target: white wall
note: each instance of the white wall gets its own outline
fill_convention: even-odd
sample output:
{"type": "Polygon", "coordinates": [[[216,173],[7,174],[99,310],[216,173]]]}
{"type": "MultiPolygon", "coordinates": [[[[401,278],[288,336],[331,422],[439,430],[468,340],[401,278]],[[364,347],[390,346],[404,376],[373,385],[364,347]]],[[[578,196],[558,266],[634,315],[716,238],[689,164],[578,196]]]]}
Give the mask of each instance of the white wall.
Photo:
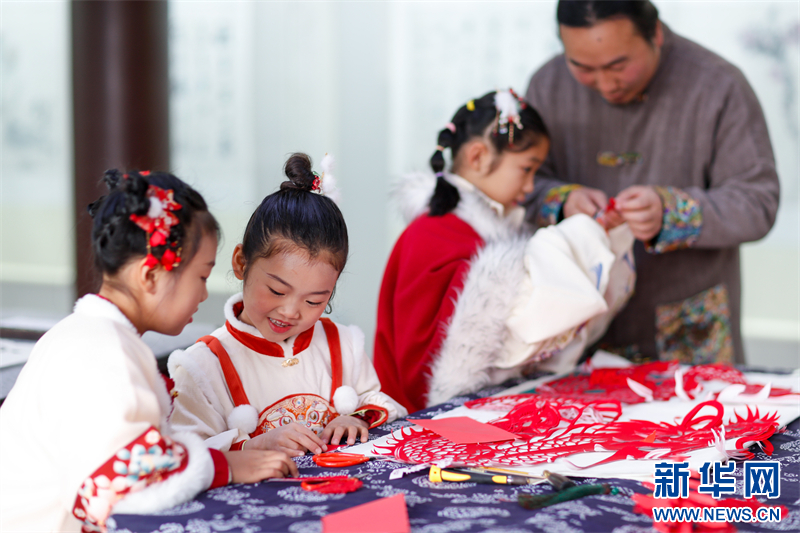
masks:
{"type": "MultiPolygon", "coordinates": [[[[210,285],[220,299],[238,288],[230,274],[229,257],[254,207],[283,180],[281,166],[290,152],[305,151],[318,163],[325,152],[335,153],[351,240],[351,259],[339,285],[334,308],[334,318],[358,324],[372,337],[379,285],[385,261],[401,226],[388,201],[388,184],[403,172],[426,168],[438,131],[462,102],[498,87],[511,86],[523,92],[533,71],[561,48],[555,32],[555,2],[255,2],[171,0],[170,5],[171,104],[173,171],[200,189],[223,224],[225,238],[210,285]]],[[[0,145],[2,149],[0,279],[4,283],[50,283],[65,290],[72,276],[68,24],[68,5],[63,2],[0,4],[1,88],[0,145]]],[[[766,112],[783,188],[782,203],[775,228],[763,242],[743,246],[744,333],[751,337],[800,341],[800,156],[798,148],[798,81],[800,2],[656,2],[664,20],[674,31],[700,42],[740,67],[752,84],[766,112]]],[[[204,316],[222,316],[212,309],[204,316]]],[[[4,301],[3,309],[19,303],[4,301]]]]}

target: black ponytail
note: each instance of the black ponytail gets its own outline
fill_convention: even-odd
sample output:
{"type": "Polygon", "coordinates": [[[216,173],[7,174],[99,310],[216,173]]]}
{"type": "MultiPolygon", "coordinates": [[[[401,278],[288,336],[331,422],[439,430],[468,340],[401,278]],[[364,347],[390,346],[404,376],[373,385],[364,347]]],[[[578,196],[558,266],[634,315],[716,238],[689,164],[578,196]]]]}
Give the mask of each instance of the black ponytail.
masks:
{"type": "Polygon", "coordinates": [[[495,99],[496,92],[492,91],[475,100],[471,100],[457,110],[447,127],[439,132],[437,149],[430,160],[431,167],[437,176],[437,184],[433,195],[429,203],[429,216],[442,216],[454,210],[460,201],[458,190],[444,178],[444,169],[445,163],[443,150],[449,148],[454,164],[462,146],[471,139],[481,137],[490,141],[497,152],[501,154],[505,151],[522,152],[539,143],[543,137],[548,139],[549,135],[540,115],[526,102],[520,100],[519,112],[522,129],[509,128],[505,131],[498,131],[494,128],[498,115],[495,99]]]}
{"type": "Polygon", "coordinates": [[[442,216],[452,211],[456,207],[460,200],[460,195],[457,189],[445,179],[443,175],[445,164],[443,150],[447,148],[451,148],[455,139],[455,134],[449,126],[439,132],[437,149],[431,158],[430,163],[431,167],[437,175],[437,181],[434,193],[429,203],[429,215],[434,216],[442,216]]]}

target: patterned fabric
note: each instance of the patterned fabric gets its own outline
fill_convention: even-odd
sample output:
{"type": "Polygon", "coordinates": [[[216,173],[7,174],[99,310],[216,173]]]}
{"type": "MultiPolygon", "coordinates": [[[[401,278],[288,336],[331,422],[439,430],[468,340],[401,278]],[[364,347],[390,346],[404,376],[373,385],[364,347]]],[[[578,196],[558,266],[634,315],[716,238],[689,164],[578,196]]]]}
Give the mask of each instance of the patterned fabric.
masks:
{"type": "Polygon", "coordinates": [[[663,206],[663,218],[661,231],[655,240],[645,244],[645,249],[651,253],[662,253],[684,248],[691,247],[698,238],[702,228],[703,219],[700,205],[696,200],[680,189],[673,187],[662,187],[656,186],[655,189],[661,198],[663,206]]]}
{"type": "MultiPolygon", "coordinates": [[[[651,494],[652,490],[635,481],[618,479],[607,480],[610,485],[619,489],[619,494],[594,495],[532,511],[523,508],[516,502],[519,494],[551,494],[554,490],[547,484],[525,486],[443,482],[430,482],[427,468],[395,480],[389,479],[390,472],[408,465],[384,461],[371,461],[348,468],[322,468],[315,465],[310,454],[296,459],[302,476],[342,475],[359,476],[365,485],[357,491],[347,494],[324,494],[302,490],[298,483],[278,483],[236,484],[203,493],[194,500],[154,515],[115,515],[109,519],[109,530],[118,533],[202,533],[242,531],[257,533],[318,533],[322,532],[321,517],[384,497],[404,493],[413,533],[553,533],[557,532],[654,533],[652,518],[634,512],[633,494],[651,494]]],[[[769,437],[775,451],[770,457],[756,446],[751,447],[756,460],[776,460],[780,462],[780,498],[771,500],[759,499],[770,505],[785,505],[790,511],[779,523],[736,523],[738,532],[799,531],[800,524],[800,419],[788,424],[787,430],[769,437]]],[[[446,403],[415,413],[413,418],[424,419],[431,418],[477,397],[485,397],[503,391],[507,385],[483,389],[479,394],[455,398],[446,403]]],[[[398,420],[370,431],[370,440],[412,424],[404,420],[398,420]]],[[[736,468],[737,498],[741,498],[744,483],[742,462],[736,468]]],[[[595,479],[575,478],[578,483],[597,483],[595,479]]]]}
{"type": "Polygon", "coordinates": [[[547,194],[538,215],[536,222],[539,227],[543,227],[556,224],[563,219],[562,209],[569,193],[582,186],[575,184],[570,184],[557,187],[550,189],[547,194]]]}
{"type": "Polygon", "coordinates": [[[258,426],[250,436],[254,437],[274,428],[293,423],[301,424],[317,434],[321,434],[327,424],[337,415],[326,399],[314,394],[297,394],[282,399],[264,409],[260,414],[258,426]]]}
{"type": "Polygon", "coordinates": [[[656,344],[661,359],[675,359],[688,364],[705,364],[719,362],[730,362],[733,354],[728,293],[725,284],[720,284],[683,301],[656,306],[656,344]]]}
{"type": "Polygon", "coordinates": [[[129,493],[139,491],[154,483],[162,481],[184,470],[188,464],[189,459],[187,451],[182,445],[161,434],[155,427],[151,427],[118,452],[84,481],[78,492],[72,512],[75,517],[85,523],[82,528],[83,532],[105,531],[105,523],[114,505],[129,493]]]}

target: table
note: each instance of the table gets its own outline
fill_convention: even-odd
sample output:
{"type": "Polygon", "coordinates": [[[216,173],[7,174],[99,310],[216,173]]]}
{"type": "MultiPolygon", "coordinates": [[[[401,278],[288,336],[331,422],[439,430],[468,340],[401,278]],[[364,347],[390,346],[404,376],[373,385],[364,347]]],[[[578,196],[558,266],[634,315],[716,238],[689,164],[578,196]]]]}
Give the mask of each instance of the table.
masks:
{"type": "MultiPolygon", "coordinates": [[[[651,517],[632,513],[631,493],[648,493],[640,483],[628,480],[614,480],[609,483],[620,489],[620,494],[592,496],[532,511],[525,510],[516,503],[517,492],[545,493],[553,491],[547,484],[524,487],[462,483],[430,483],[426,470],[395,480],[388,480],[390,471],[405,465],[384,461],[372,461],[348,468],[326,469],[316,467],[309,454],[297,460],[302,475],[363,474],[364,486],[354,493],[331,495],[303,491],[297,483],[264,482],[250,485],[233,485],[206,492],[194,500],[156,515],[113,515],[109,521],[109,530],[121,533],[203,533],[240,531],[248,533],[286,532],[295,533],[321,533],[320,518],[326,514],[401,493],[405,496],[413,533],[485,532],[508,533],[536,532],[555,533],[597,532],[638,533],[654,531],[651,517]]],[[[800,531],[800,419],[789,424],[786,431],[771,438],[775,450],[772,458],[757,450],[755,460],[777,459],[781,464],[781,495],[779,499],[763,500],[771,505],[783,504],[791,513],[779,523],[737,524],[738,531],[800,531]]],[[[507,388],[503,386],[484,389],[476,395],[464,396],[414,414],[412,418],[430,418],[458,406],[471,399],[492,395],[507,388]]],[[[371,431],[371,439],[410,424],[403,419],[371,431]]],[[[737,467],[737,497],[742,495],[741,467],[737,467]]]]}

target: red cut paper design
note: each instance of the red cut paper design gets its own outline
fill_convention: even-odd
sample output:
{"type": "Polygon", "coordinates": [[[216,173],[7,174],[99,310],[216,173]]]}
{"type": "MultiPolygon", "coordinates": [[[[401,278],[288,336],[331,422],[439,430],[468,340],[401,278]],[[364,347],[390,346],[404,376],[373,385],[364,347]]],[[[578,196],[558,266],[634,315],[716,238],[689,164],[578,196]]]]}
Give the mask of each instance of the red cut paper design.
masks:
{"type": "Polygon", "coordinates": [[[611,456],[591,466],[626,459],[678,459],[693,451],[736,437],[737,453],[747,457],[753,455],[745,449],[752,443],[759,442],[769,455],[773,448],[767,440],[778,428],[778,413],[761,415],[758,410],[752,411],[748,407],[746,416],[735,414],[727,425],[722,424],[724,407],[714,400],[701,403],[688,413],[680,424],[658,423],[642,420],[618,421],[622,408],[618,399],[584,402],[573,399],[546,398],[528,394],[472,401],[467,404],[470,408],[493,408],[515,405],[506,416],[489,424],[518,434],[519,439],[511,442],[467,444],[456,444],[428,430],[414,431],[408,428],[393,433],[385,446],[375,446],[376,452],[410,463],[432,463],[451,458],[455,465],[489,466],[521,466],[547,462],[579,453],[598,451],[613,451],[611,456]]]}
{"type": "MultiPolygon", "coordinates": [[[[679,368],[678,361],[660,361],[627,367],[597,369],[588,374],[572,374],[536,387],[535,393],[541,396],[561,398],[567,397],[590,402],[599,399],[615,399],[626,404],[635,404],[647,401],[644,397],[634,392],[627,381],[631,380],[648,388],[652,393],[653,400],[666,401],[676,395],[676,372],[679,368]]],[[[702,389],[702,382],[714,380],[747,385],[744,394],[755,394],[764,386],[747,384],[743,374],[738,370],[725,364],[709,364],[693,366],[682,375],[682,387],[690,398],[696,398],[702,389]]],[[[771,397],[780,396],[793,393],[788,389],[773,388],[770,392],[771,397]]]]}

